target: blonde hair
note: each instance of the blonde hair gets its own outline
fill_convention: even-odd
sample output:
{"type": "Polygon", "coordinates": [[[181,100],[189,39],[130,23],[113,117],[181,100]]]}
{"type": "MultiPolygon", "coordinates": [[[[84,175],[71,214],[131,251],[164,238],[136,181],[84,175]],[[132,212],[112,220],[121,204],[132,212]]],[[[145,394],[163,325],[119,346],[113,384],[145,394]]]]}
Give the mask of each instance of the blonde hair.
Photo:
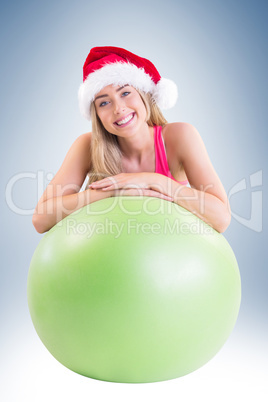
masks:
{"type": "MultiPolygon", "coordinates": [[[[108,132],[103,126],[97,114],[94,102],[92,102],[90,111],[91,115],[92,127],[91,158],[91,169],[88,174],[89,179],[88,184],[108,176],[116,175],[122,172],[122,153],[120,149],[117,136],[108,132]]],[[[137,90],[141,97],[145,106],[147,114],[146,119],[147,123],[151,128],[155,125],[162,127],[168,123],[161,111],[150,94],[137,90]]]]}

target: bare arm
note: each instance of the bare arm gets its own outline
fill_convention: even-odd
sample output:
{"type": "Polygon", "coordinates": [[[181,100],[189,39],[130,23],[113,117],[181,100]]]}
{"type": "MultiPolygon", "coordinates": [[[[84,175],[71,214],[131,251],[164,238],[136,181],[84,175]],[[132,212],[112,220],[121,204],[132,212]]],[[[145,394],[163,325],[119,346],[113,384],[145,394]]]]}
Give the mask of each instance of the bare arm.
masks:
{"type": "Polygon", "coordinates": [[[104,192],[102,190],[89,188],[83,191],[80,191],[82,185],[90,168],[90,148],[91,134],[80,135],[71,147],[66,156],[59,170],[47,187],[39,201],[35,209],[32,220],[34,226],[38,233],[42,233],[46,232],[65,217],[86,205],[105,198],[121,195],[130,196],[151,196],[171,200],[170,197],[156,191],[148,189],[126,189],[119,191],[115,189],[104,192]]]}
{"type": "Polygon", "coordinates": [[[39,205],[39,208],[36,208],[32,221],[35,228],[39,233],[43,233],[47,231],[53,227],[57,223],[67,216],[84,206],[102,199],[106,198],[111,197],[113,192],[109,192],[105,193],[100,191],[94,190],[86,190],[81,192],[63,196],[52,197],[43,203],[39,205]]]}
{"type": "Polygon", "coordinates": [[[45,232],[66,216],[77,210],[85,205],[99,200],[111,196],[112,192],[105,194],[103,192],[89,189],[81,192],[79,192],[88,172],[90,168],[90,151],[91,135],[89,132],[78,137],[69,150],[59,170],[54,177],[45,190],[36,207],[33,216],[32,221],[35,228],[39,233],[45,232]]]}
{"type": "Polygon", "coordinates": [[[133,186],[150,189],[171,197],[173,201],[196,215],[211,226],[217,231],[222,232],[227,228],[230,222],[230,211],[227,196],[223,187],[210,161],[206,150],[202,140],[198,132],[192,125],[185,123],[173,123],[169,125],[169,132],[166,131],[166,142],[169,141],[169,145],[174,149],[174,157],[182,165],[190,183],[191,188],[185,186],[161,174],[144,172],[138,173],[124,173],[102,180],[91,185],[91,189],[102,189],[104,192],[133,186]]]}
{"type": "Polygon", "coordinates": [[[179,184],[172,180],[169,184],[169,193],[171,193],[175,202],[195,214],[219,232],[225,231],[229,224],[231,218],[229,205],[227,196],[222,184],[210,160],[203,142],[199,133],[191,124],[185,123],[173,123],[170,127],[169,135],[176,139],[177,147],[177,156],[181,162],[190,184],[191,188],[179,184]]]}

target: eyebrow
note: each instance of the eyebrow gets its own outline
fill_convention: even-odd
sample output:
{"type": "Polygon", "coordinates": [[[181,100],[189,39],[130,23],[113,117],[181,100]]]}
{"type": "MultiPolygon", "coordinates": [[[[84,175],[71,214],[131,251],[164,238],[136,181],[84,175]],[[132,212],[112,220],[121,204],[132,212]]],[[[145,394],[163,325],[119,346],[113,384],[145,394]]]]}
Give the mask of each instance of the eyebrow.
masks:
{"type": "MultiPolygon", "coordinates": [[[[105,94],[103,95],[97,96],[94,101],[94,103],[97,99],[101,98],[109,96],[107,95],[109,94],[105,94]]],[[[122,89],[127,86],[130,86],[127,84],[117,89],[116,92],[118,92],[122,89]]]]}

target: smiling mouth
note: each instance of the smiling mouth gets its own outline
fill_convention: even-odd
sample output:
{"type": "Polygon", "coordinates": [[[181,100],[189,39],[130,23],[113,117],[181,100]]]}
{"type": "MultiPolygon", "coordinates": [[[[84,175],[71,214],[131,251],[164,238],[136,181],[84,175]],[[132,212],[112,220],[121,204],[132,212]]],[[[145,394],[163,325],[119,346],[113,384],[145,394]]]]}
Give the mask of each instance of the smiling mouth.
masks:
{"type": "Polygon", "coordinates": [[[132,113],[130,114],[126,117],[125,118],[114,123],[115,124],[120,127],[125,126],[131,121],[133,120],[135,113],[132,113]]]}

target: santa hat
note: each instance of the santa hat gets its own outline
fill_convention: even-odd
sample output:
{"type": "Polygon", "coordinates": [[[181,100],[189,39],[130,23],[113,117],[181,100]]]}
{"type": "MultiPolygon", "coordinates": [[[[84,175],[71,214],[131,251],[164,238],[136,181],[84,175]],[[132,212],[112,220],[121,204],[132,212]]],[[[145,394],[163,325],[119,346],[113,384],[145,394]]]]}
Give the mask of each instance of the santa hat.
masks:
{"type": "Polygon", "coordinates": [[[109,47],[95,47],[91,49],[83,66],[83,82],[80,86],[78,95],[81,114],[90,121],[90,106],[98,92],[108,85],[129,85],[146,93],[150,93],[158,106],[163,109],[169,109],[175,105],[177,98],[177,86],[173,81],[161,77],[155,66],[148,60],[138,56],[122,48],[107,46],[109,47]]]}

